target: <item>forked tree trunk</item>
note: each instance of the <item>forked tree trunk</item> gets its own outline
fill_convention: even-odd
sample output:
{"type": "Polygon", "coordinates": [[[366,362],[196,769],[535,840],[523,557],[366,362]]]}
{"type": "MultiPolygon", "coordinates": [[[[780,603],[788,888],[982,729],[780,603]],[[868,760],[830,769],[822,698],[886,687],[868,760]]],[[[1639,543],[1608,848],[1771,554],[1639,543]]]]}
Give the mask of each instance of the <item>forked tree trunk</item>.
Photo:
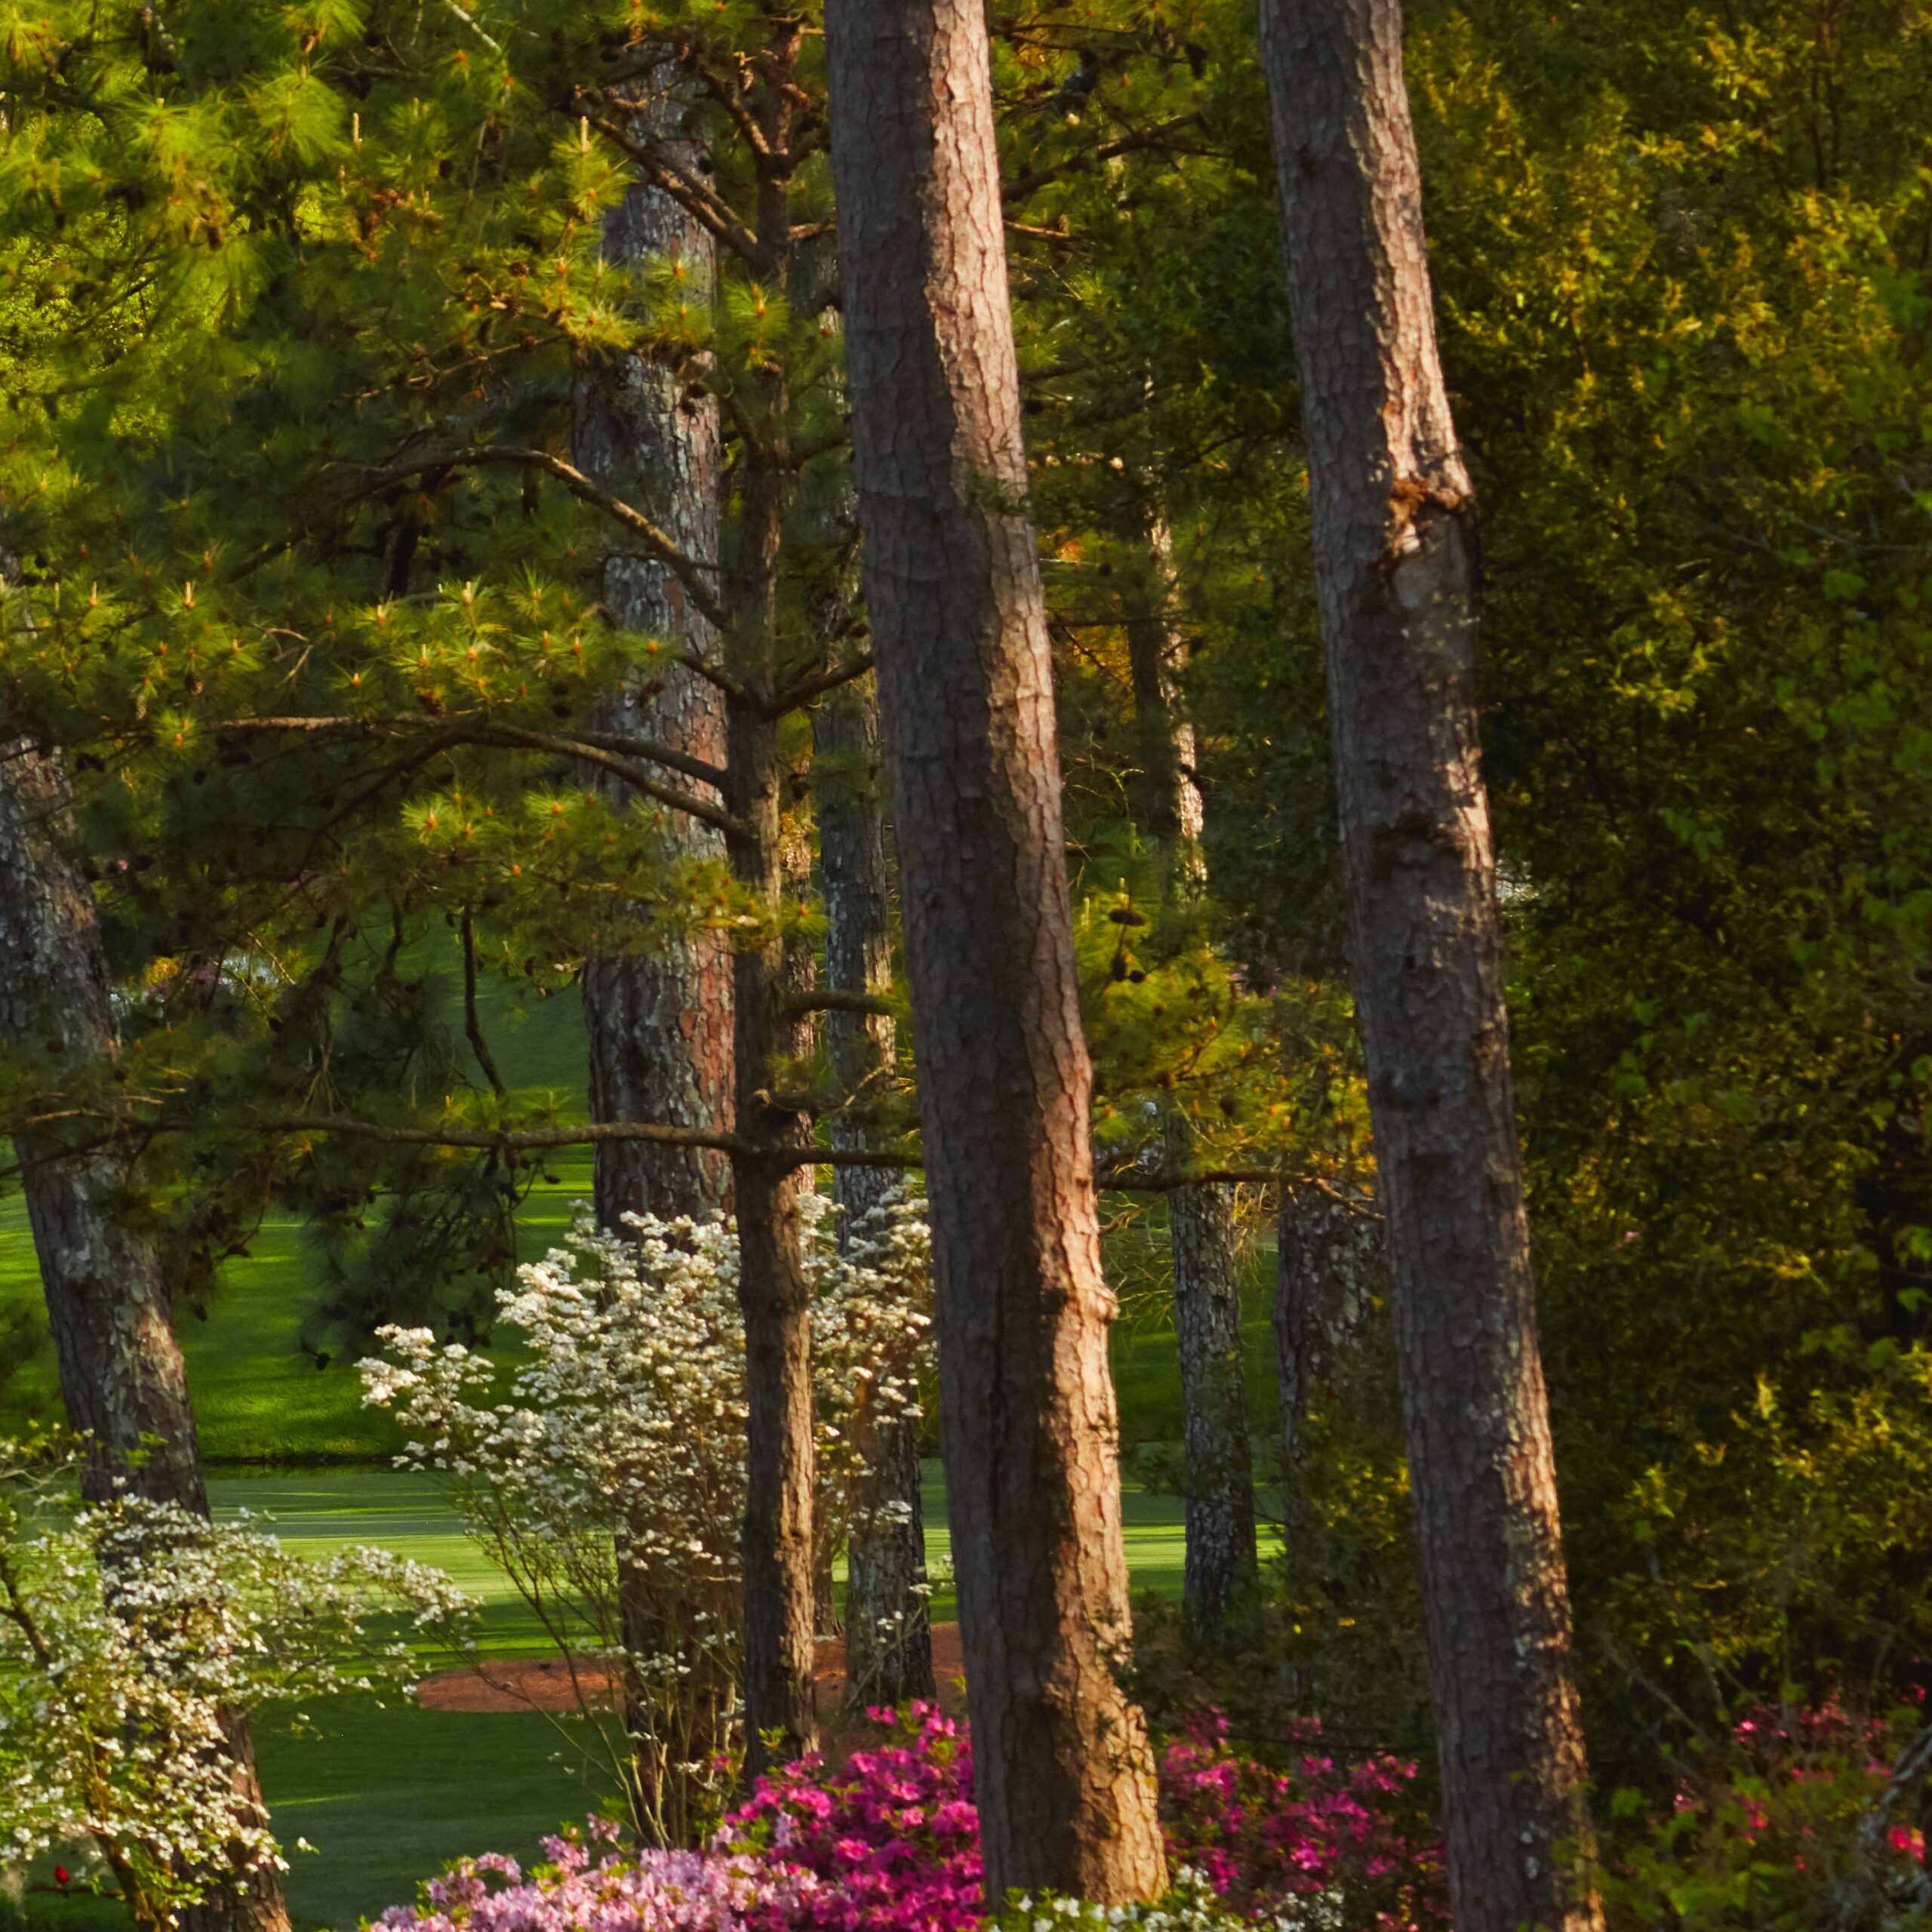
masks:
{"type": "MultiPolygon", "coordinates": [[[[1211,1641],[1258,1567],[1251,1446],[1241,1343],[1241,1314],[1234,1189],[1223,1183],[1175,1188],[1167,1199],[1183,1426],[1186,1534],[1183,1601],[1197,1632],[1211,1641]]],[[[1142,814],[1168,850],[1170,889],[1185,901],[1205,888],[1204,802],[1196,765],[1195,737],[1179,689],[1180,642],[1169,619],[1171,547],[1164,524],[1148,519],[1145,586],[1127,631],[1141,761],[1142,814]]],[[[1163,1125],[1167,1156],[1183,1167],[1195,1158],[1196,1137],[1186,1115],[1172,1109],[1163,1125]]]]}
{"type": "Polygon", "coordinates": [[[1471,488],[1458,451],[1435,345],[1417,157],[1404,80],[1400,0],[1264,0],[1260,11],[1308,451],[1316,580],[1327,656],[1355,982],[1383,1206],[1443,1782],[1452,1908],[1459,1932],[1597,1927],[1602,1920],[1589,1878],[1584,1753],[1571,1666],[1571,1623],[1511,1081],[1489,812],[1478,763],[1471,488]]]}
{"type": "MultiPolygon", "coordinates": [[[[924,1554],[918,1420],[878,1416],[861,1394],[851,1424],[864,1467],[851,1498],[845,1617],[848,1703],[857,1707],[931,1697],[935,1693],[924,1554]]],[[[891,989],[890,884],[880,788],[881,751],[876,701],[868,686],[857,684],[832,695],[814,713],[815,786],[820,833],[820,869],[826,911],[826,969],[828,986],[836,989],[881,995],[891,989]]],[[[823,1023],[832,1070],[838,1089],[863,1106],[881,1098],[895,1063],[895,1023],[884,1015],[829,1012],[823,1023]]],[[[841,1248],[849,1248],[857,1226],[897,1192],[901,1180],[888,1170],[853,1166],[834,1170],[841,1248]]],[[[862,1118],[841,1113],[833,1121],[834,1146],[861,1150],[875,1139],[862,1118]]]]}
{"type": "MultiPolygon", "coordinates": [[[[88,1437],[82,1488],[89,1501],[105,1502],[125,1483],[127,1492],[207,1515],[209,1505],[168,1284],[152,1245],[126,1226],[116,1211],[127,1170],[115,1148],[70,1154],[53,1134],[22,1131],[14,1139],[69,1426],[88,1437]]],[[[20,738],[0,746],[0,1043],[43,1062],[54,1078],[81,1078],[118,1051],[109,974],[92,891],[66,849],[71,834],[65,773],[58,755],[20,738]]],[[[187,1932],[286,1932],[289,1922],[277,1874],[263,1871],[220,1875],[207,1900],[180,1914],[187,1932]]],[[[266,1822],[248,1721],[238,1713],[226,1722],[234,1786],[266,1822]]]]}
{"type": "Polygon", "coordinates": [[[1102,1274],[1089,1137],[1090,1069],[1081,1029],[1063,844],[1051,659],[1027,490],[1006,271],[985,11],[977,0],[829,0],[826,19],[835,181],[866,580],[891,768],[934,1231],[943,1427],[988,1898],[999,1903],[1009,1887],[1052,1887],[1109,1902],[1155,1895],[1166,1877],[1145,1727],[1109,1667],[1131,1638],[1107,1335],[1114,1305],[1102,1274]]]}
{"type": "MultiPolygon", "coordinates": [[[[732,1118],[731,963],[724,941],[703,934],[651,952],[587,960],[583,977],[593,1121],[657,1122],[712,1131],[728,1131],[732,1118]]],[[[578,386],[574,443],[579,467],[630,501],[642,503],[687,555],[709,561],[720,557],[719,408],[714,396],[688,396],[678,374],[640,356],[623,356],[590,369],[578,386]]],[[[595,1152],[595,1205],[600,1226],[620,1233],[625,1214],[703,1217],[730,1205],[731,1175],[725,1155],[712,1150],[627,1142],[601,1144],[595,1152]]],[[[648,738],[718,766],[725,761],[726,725],[722,692],[688,667],[644,661],[597,707],[595,728],[648,738]]],[[[605,226],[605,257],[632,269],[656,260],[675,264],[694,309],[712,303],[716,270],[712,235],[666,194],[637,185],[605,226]]],[[[602,595],[612,620],[644,636],[709,657],[719,641],[669,570],[648,556],[619,555],[606,562],[602,595]]],[[[678,68],[667,57],[642,88],[653,104],[643,132],[700,175],[709,161],[703,142],[685,134],[678,68]]],[[[724,859],[721,835],[694,819],[670,814],[666,836],[693,857],[724,859]]],[[[587,771],[620,804],[632,795],[619,780],[587,771]]]]}

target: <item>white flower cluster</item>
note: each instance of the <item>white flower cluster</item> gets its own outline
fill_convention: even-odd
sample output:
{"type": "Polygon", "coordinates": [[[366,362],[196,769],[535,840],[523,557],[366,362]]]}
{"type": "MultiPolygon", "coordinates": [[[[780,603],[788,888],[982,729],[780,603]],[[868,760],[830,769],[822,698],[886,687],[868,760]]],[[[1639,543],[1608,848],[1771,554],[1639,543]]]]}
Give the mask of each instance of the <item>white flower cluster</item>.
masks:
{"type": "Polygon", "coordinates": [[[167,1924],[176,1906],[203,1896],[214,1875],[282,1863],[260,1805],[235,1780],[226,1724],[268,1701],[408,1686],[417,1673],[408,1643],[370,1635],[371,1617],[409,1614],[419,1629],[449,1630],[472,1607],[442,1574],[375,1549],[354,1549],[319,1561],[294,1557],[250,1523],[220,1527],[177,1506],[131,1498],[75,1510],[68,1498],[70,1460],[0,1442],[0,1868],[18,1867],[48,1849],[67,1846],[109,1875],[143,1926],[167,1924]]]}
{"type": "Polygon", "coordinates": [[[1277,1905],[1266,1917],[1247,1918],[1217,1894],[1206,1875],[1189,1867],[1177,1872],[1171,1891],[1158,1902],[1106,1906],[1063,1895],[1015,1897],[994,1923],[998,1932],[1343,1932],[1346,1922],[1344,1897],[1336,1890],[1314,1893],[1277,1905]]]}
{"type": "MultiPolygon", "coordinates": [[[[746,1370],[734,1223],[632,1216],[625,1238],[598,1231],[587,1218],[499,1300],[524,1358],[513,1369],[422,1328],[379,1331],[388,1355],[361,1363],[366,1402],[393,1411],[412,1438],[399,1462],[446,1477],[475,1538],[505,1571],[567,1654],[603,1659],[623,1678],[623,1749],[606,1753],[625,1783],[638,1829],[664,1841],[678,1842],[693,1783],[710,1783],[735,1719],[739,1676],[740,1538],[746,1503],[746,1370]]],[[[801,1198],[819,1427],[815,1544],[822,1568],[842,1541],[863,1432],[848,1426],[858,1411],[915,1416],[929,1349],[930,1244],[919,1203],[901,1200],[872,1211],[840,1255],[829,1202],[810,1192],[801,1198]]]]}

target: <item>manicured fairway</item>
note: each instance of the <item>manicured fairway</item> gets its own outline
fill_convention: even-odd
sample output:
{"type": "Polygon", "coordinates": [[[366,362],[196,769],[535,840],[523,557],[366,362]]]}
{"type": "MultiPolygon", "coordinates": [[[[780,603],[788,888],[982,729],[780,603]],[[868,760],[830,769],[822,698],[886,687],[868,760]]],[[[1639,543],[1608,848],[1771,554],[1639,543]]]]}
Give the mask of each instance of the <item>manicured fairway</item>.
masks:
{"type": "MultiPolygon", "coordinates": [[[[318,1553],[346,1543],[371,1543],[441,1567],[483,1603],[481,1647],[496,1657],[543,1653],[544,1634],[500,1575],[472,1547],[432,1482],[389,1466],[398,1440],[386,1417],[364,1408],[352,1359],[335,1359],[320,1372],[298,1342],[315,1303],[317,1272],[300,1226],[283,1221],[266,1226],[248,1257],[231,1263],[208,1321],[186,1321],[183,1337],[217,1509],[269,1516],[277,1534],[318,1553]]],[[[292,1853],[288,1894],[299,1926],[346,1928],[412,1892],[449,1857],[493,1848],[529,1857],[541,1834],[603,1795],[582,1785],[555,1727],[540,1715],[440,1713],[360,1700],[333,1700],[309,1712],[306,1734],[295,1735],[288,1713],[266,1715],[257,1730],[264,1785],[285,1844],[306,1837],[317,1853],[292,1853]]],[[[1180,1403],[1160,1229],[1143,1224],[1113,1237],[1108,1263],[1124,1299],[1112,1349],[1125,1441],[1173,1441],[1180,1432],[1180,1403]]],[[[32,1416],[57,1417],[53,1367],[40,1314],[38,1273],[18,1195],[0,1201],[0,1436],[32,1416]]],[[[488,1017],[497,1060],[512,1086],[553,1103],[564,1118],[582,1116],[581,1019],[572,998],[540,1003],[521,1022],[500,989],[488,1017]]],[[[1129,1560],[1136,1588],[1178,1593],[1183,1560],[1180,1503],[1130,1487],[1124,1500],[1129,1560]]],[[[555,1161],[521,1217],[521,1247],[531,1257],[554,1244],[590,1191],[587,1158],[555,1161]]],[[[1272,1426],[1274,1383],[1266,1308],[1272,1255],[1259,1251],[1250,1268],[1244,1347],[1257,1429],[1272,1426]]],[[[103,1932],[125,1924],[111,1906],[35,1890],[27,1899],[29,1921],[51,1932],[103,1932]]],[[[931,1557],[942,1566],[949,1548],[938,1464],[927,1465],[926,1524],[931,1557]]],[[[950,1592],[940,1591],[935,1614],[952,1615],[950,1592]]]]}

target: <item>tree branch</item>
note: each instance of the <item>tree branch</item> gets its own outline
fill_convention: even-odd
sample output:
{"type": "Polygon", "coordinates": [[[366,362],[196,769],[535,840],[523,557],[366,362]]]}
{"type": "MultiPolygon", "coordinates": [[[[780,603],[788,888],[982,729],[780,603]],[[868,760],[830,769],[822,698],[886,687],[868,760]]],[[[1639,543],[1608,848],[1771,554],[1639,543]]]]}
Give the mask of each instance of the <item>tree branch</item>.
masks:
{"type": "Polygon", "coordinates": [[[825,988],[788,997],[782,1003],[782,1010],[787,1017],[796,1017],[814,1012],[832,1011],[894,1017],[898,1011],[886,997],[851,989],[825,988]]]}
{"type": "MultiPolygon", "coordinates": [[[[651,144],[640,142],[614,123],[593,114],[585,118],[643,171],[651,186],[674,201],[724,245],[757,269],[768,272],[771,265],[757,238],[712,191],[651,144]]],[[[586,98],[585,91],[579,90],[579,103],[586,98]]]]}
{"type": "MultiPolygon", "coordinates": [[[[404,713],[374,717],[347,715],[281,716],[217,720],[205,728],[221,734],[333,733],[368,737],[404,735],[408,731],[423,729],[429,721],[422,713],[404,713]]],[[[619,733],[572,731],[542,734],[579,755],[585,747],[645,760],[722,790],[727,776],[722,768],[654,740],[619,733]]],[[[460,729],[464,718],[479,714],[445,712],[435,721],[440,729],[454,720],[460,729]]],[[[521,731],[523,728],[487,724],[480,728],[483,731],[521,731]]]]}
{"type": "Polygon", "coordinates": [[[715,828],[731,839],[742,844],[755,837],[751,829],[728,811],[684,789],[663,783],[639,765],[580,740],[508,726],[491,726],[475,734],[475,742],[550,752],[577,758],[608,771],[648,796],[715,828]]]}
{"type": "Polygon", "coordinates": [[[845,663],[801,679],[775,693],[768,708],[771,715],[781,715],[859,678],[873,668],[873,654],[866,650],[845,663]]]}
{"type": "Polygon", "coordinates": [[[524,446],[485,445],[466,446],[392,465],[372,472],[372,486],[380,488],[433,468],[501,466],[539,469],[561,482],[574,496],[598,508],[642,543],[648,551],[679,580],[700,614],[719,629],[729,629],[729,614],[705,582],[706,566],[689,556],[656,523],[571,464],[548,451],[524,446]]]}
{"type": "Polygon", "coordinates": [[[1002,202],[1008,208],[1017,205],[1051,183],[1125,154],[1161,146],[1173,133],[1201,121],[1199,112],[1191,112],[1152,128],[1135,131],[1116,140],[1056,162],[1029,171],[1002,189],[1002,202]]]}

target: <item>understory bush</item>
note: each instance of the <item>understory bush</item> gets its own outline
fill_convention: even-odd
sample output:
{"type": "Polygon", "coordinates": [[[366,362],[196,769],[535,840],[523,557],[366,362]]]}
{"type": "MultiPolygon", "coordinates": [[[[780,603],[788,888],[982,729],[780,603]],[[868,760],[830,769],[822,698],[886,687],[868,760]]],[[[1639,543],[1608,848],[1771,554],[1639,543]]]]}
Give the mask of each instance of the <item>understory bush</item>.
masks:
{"type": "MultiPolygon", "coordinates": [[[[521,1338],[528,1360],[506,1378],[489,1356],[418,1327],[380,1330],[387,1355],[361,1364],[367,1403],[391,1410],[412,1438],[400,1462],[441,1478],[473,1538],[510,1579],[574,1667],[583,1723],[564,1734],[620,1786],[632,1830],[646,1844],[689,1845],[715,1817],[739,1739],[740,1540],[746,1502],[746,1364],[735,1223],[632,1216],[626,1237],[601,1232],[588,1219],[500,1299],[500,1320],[521,1338]]],[[[813,1297],[813,1372],[818,1414],[814,1567],[826,1572],[844,1536],[863,1456],[851,1420],[861,1402],[874,1417],[916,1415],[928,1353],[930,1244],[920,1201],[898,1198],[864,1216],[840,1252],[829,1201],[809,1192],[801,1197],[805,1271],[813,1297]]]]}
{"type": "MultiPolygon", "coordinates": [[[[856,1752],[841,1768],[809,1757],[761,1780],[752,1798],[726,1818],[709,1854],[626,1850],[608,1823],[549,1841],[550,1863],[528,1875],[503,1858],[461,1862],[425,1888],[421,1903],[384,1913],[381,1932],[968,1932],[986,1920],[970,1741],[964,1729],[933,1706],[914,1704],[874,1749],[856,1752]]],[[[1288,1932],[1447,1932],[1440,1847],[1411,1817],[1407,1795],[1414,1767],[1384,1758],[1346,1767],[1322,1752],[1312,1724],[1287,1768],[1266,1767],[1230,1752],[1218,1714],[1208,1712],[1160,1753],[1159,1787],[1175,1890],[1158,1905],[1100,1910],[1072,1900],[1014,1900],[1001,1918],[1007,1932],[1079,1932],[1087,1925],[1144,1926],[1155,1932],[1258,1925],[1288,1932]]]]}
{"type": "Polygon", "coordinates": [[[233,1721],[267,1703],[372,1690],[405,1691],[420,1669],[395,1621],[405,1617],[414,1635],[452,1640],[473,1607],[443,1574],[379,1549],[350,1547],[321,1560],[296,1557],[251,1521],[219,1525],[180,1506],[126,1495],[82,1506],[76,1445],[46,1439],[0,1444],[0,1892],[19,1882],[30,1860],[57,1848],[77,1863],[77,1885],[117,1891],[141,1932],[156,1932],[205,1894],[209,1874],[285,1868],[261,1804],[233,1775],[233,1721]]]}
{"type": "Polygon", "coordinates": [[[1932,1734],[1914,1708],[1887,1719],[1860,1718],[1832,1703],[1813,1707],[1758,1706],[1737,1722],[1728,1738],[1685,1760],[1669,1808],[1647,1806],[1633,1793],[1613,1801],[1605,1889],[1611,1923],[1626,1932],[1912,1932],[1932,1925],[1932,1874],[1926,1868],[1927,1777],[1932,1767],[1932,1734]]]}

